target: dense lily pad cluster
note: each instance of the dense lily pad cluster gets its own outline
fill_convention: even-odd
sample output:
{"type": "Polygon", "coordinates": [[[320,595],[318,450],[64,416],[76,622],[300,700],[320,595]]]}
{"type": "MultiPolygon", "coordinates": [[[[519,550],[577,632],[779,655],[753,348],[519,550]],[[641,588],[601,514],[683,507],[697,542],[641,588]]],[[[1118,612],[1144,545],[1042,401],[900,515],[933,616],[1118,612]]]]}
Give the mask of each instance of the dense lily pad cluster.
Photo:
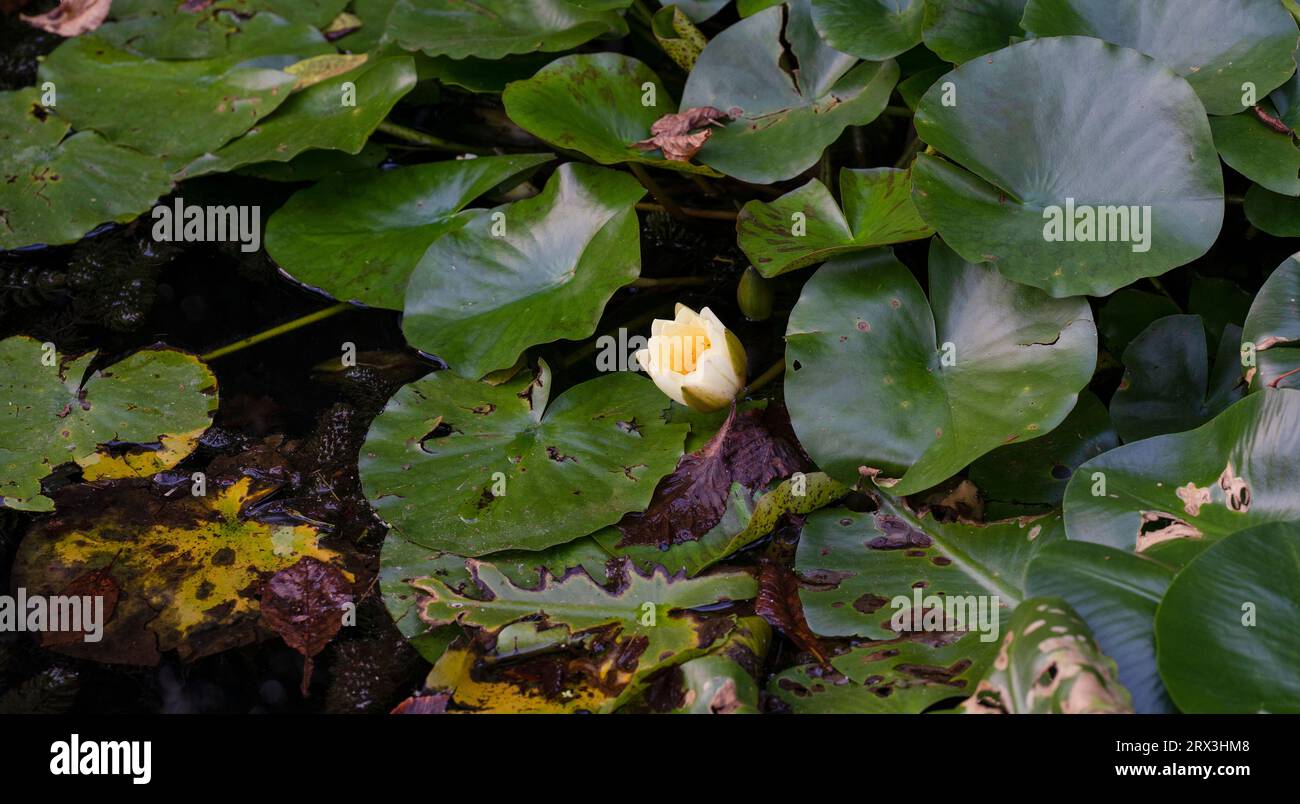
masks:
{"type": "MultiPolygon", "coordinates": [[[[1300,712],[1300,252],[1300,90],[1298,8],[1278,0],[682,0],[490,0],[126,1],[42,60],[35,86],[0,94],[0,250],[74,242],[102,223],[125,223],[223,173],[278,185],[263,240],[285,277],[337,301],[401,314],[401,335],[441,369],[400,387],[374,419],[357,456],[360,490],[386,528],[376,588],[399,631],[432,667],[412,707],[495,712],[1300,712]],[[640,376],[628,334],[673,337],[672,303],[698,290],[710,324],[677,376],[640,376]],[[727,248],[651,259],[665,215],[677,240],[721,234],[727,248]],[[727,363],[724,399],[660,389],[703,387],[705,370],[727,363]]],[[[158,650],[195,658],[278,631],[310,660],[332,636],[285,632],[309,597],[275,598],[310,582],[331,614],[355,577],[342,555],[318,543],[319,523],[261,521],[249,478],[222,480],[212,499],[169,502],[161,524],[58,509],[41,485],[58,472],[86,484],[153,477],[191,455],[216,406],[214,375],[200,359],[158,345],[106,366],[92,353],[71,359],[28,337],[0,340],[0,505],[52,514],[29,533],[14,571],[36,589],[92,579],[124,593],[106,661],[156,661],[158,650]],[[156,567],[157,552],[180,546],[187,560],[156,567]],[[210,530],[242,544],[227,556],[210,530]]]]}

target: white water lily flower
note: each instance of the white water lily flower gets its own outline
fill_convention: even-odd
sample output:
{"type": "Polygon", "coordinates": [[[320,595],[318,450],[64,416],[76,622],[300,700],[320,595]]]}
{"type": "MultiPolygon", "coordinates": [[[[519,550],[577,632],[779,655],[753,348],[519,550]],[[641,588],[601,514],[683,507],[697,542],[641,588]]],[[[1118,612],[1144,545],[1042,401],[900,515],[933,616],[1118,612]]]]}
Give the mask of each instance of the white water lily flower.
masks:
{"type": "Polygon", "coordinates": [[[745,386],[747,358],[742,344],[706,306],[698,314],[681,303],[676,305],[674,321],[657,319],[652,323],[651,334],[646,348],[636,352],[636,359],[661,391],[675,401],[700,411],[711,411],[727,406],[745,386]]]}

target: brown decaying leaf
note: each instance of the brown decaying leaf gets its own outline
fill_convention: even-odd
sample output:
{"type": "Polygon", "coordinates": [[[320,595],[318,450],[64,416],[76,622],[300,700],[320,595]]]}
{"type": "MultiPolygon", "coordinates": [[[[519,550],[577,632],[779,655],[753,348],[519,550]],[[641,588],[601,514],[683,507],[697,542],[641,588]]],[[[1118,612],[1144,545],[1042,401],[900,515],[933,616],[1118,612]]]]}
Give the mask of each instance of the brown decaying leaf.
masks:
{"type": "Polygon", "coordinates": [[[406,714],[418,715],[423,714],[445,714],[451,695],[447,693],[434,693],[412,696],[407,698],[397,705],[390,713],[399,715],[406,714]]]}
{"type": "Polygon", "coordinates": [[[1271,115],[1260,106],[1256,105],[1253,110],[1258,119],[1271,129],[1279,133],[1288,134],[1293,134],[1292,130],[1285,122],[1278,118],[1271,115]]]}
{"type": "Polygon", "coordinates": [[[727,119],[730,115],[712,107],[694,107],[678,113],[665,115],[652,124],[650,138],[633,143],[633,147],[643,150],[661,150],[665,159],[671,161],[689,161],[695,156],[712,134],[709,125],[722,125],[719,121],[727,119]]]}
{"type": "Polygon", "coordinates": [[[645,513],[629,513],[618,525],[622,533],[620,547],[635,544],[665,546],[699,539],[722,520],[732,484],[739,483],[751,491],[757,491],[775,479],[811,469],[812,464],[798,444],[783,408],[774,404],[763,410],[737,411],[734,406],[724,424],[703,448],[682,458],[673,473],[660,482],[645,513]]]}
{"type": "Polygon", "coordinates": [[[42,15],[21,15],[22,19],[29,24],[55,34],[66,37],[74,37],[95,30],[104,22],[110,10],[111,0],[61,0],[60,4],[54,9],[42,15]]]}
{"type": "MultiPolygon", "coordinates": [[[[85,573],[72,581],[58,593],[63,597],[77,597],[90,598],[101,597],[103,601],[100,623],[101,628],[113,615],[121,591],[110,574],[115,560],[110,565],[85,573]]],[[[49,647],[83,641],[87,632],[83,631],[56,631],[43,633],[41,641],[42,647],[49,647]]]]}
{"type": "Polygon", "coordinates": [[[301,690],[307,696],[313,664],[312,660],[337,634],[343,624],[343,613],[352,599],[351,587],[343,573],[335,567],[311,557],[305,557],[293,565],[276,573],[262,587],[261,616],[284,640],[287,645],[301,653],[305,658],[301,690]]]}
{"type": "Polygon", "coordinates": [[[791,570],[774,562],[764,561],[760,567],[758,595],[755,602],[755,612],[797,645],[812,654],[820,664],[827,665],[826,651],[807,623],[798,593],[799,581],[791,570]]]}

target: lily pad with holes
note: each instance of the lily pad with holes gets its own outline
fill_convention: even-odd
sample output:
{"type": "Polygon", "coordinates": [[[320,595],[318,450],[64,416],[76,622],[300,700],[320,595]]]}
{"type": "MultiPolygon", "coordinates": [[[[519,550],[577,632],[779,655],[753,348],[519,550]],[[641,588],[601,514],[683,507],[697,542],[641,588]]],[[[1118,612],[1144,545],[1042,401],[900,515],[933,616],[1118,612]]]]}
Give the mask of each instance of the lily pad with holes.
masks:
{"type": "Polygon", "coordinates": [[[1300,150],[1292,134],[1277,131],[1267,125],[1251,110],[1227,117],[1216,117],[1210,121],[1216,145],[1223,160],[1232,168],[1270,191],[1292,197],[1300,196],[1300,150]]]}
{"type": "Polygon", "coordinates": [[[53,648],[61,652],[111,663],[155,665],[164,653],[175,649],[186,662],[267,637],[275,633],[260,620],[261,586],[265,579],[308,556],[344,569],[344,556],[320,544],[320,535],[314,526],[264,523],[240,514],[244,508],[274,490],[245,477],[234,479],[209,478],[206,496],[180,495],[166,500],[147,485],[122,481],[106,487],[72,486],[58,493],[58,512],[35,527],[24,539],[14,562],[14,582],[34,595],[56,595],[90,573],[103,572],[118,594],[113,610],[107,612],[100,642],[72,641],[53,648]]]}
{"type": "Polygon", "coordinates": [[[532,0],[524,4],[516,0],[478,0],[474,4],[456,0],[396,0],[387,17],[386,36],[407,50],[419,50],[431,56],[446,55],[455,58],[475,57],[494,60],[512,54],[539,51],[552,52],[570,49],[602,35],[627,33],[627,24],[617,11],[598,8],[584,8],[582,4],[563,0],[532,0]]]}
{"type": "Polygon", "coordinates": [[[506,549],[540,550],[589,534],[649,504],[656,483],[675,468],[688,426],[667,424],[662,417],[667,402],[648,379],[628,373],[612,373],[573,387],[547,405],[542,395],[530,395],[534,385],[528,376],[497,386],[462,379],[447,371],[402,387],[372,424],[360,456],[360,473],[365,492],[375,510],[405,539],[433,550],[473,556],[506,549]]]}
{"type": "Polygon", "coordinates": [[[1256,367],[1246,369],[1252,389],[1271,388],[1300,389],[1300,254],[1296,254],[1283,261],[1272,273],[1261,288],[1250,308],[1242,334],[1243,344],[1254,344],[1256,367]]]}
{"type": "Polygon", "coordinates": [[[960,63],[1005,47],[1026,34],[1019,25],[1028,0],[925,0],[922,35],[925,45],[947,61],[960,63]]]}
{"type": "Polygon", "coordinates": [[[1175,711],[1156,670],[1155,613],[1177,569],[1150,557],[1086,542],[1060,540],[1041,551],[1030,564],[1027,579],[1027,592],[1034,597],[1050,596],[1064,600],[1086,621],[1101,650],[1117,662],[1119,682],[1132,693],[1135,712],[1140,713],[1170,713],[1175,711]]]}
{"type": "Polygon", "coordinates": [[[1077,467],[1089,459],[1118,446],[1119,439],[1106,408],[1092,391],[1083,390],[1074,408],[1062,423],[1045,436],[1023,443],[1015,443],[998,448],[977,460],[970,467],[969,476],[979,489],[987,505],[989,519],[1046,513],[1049,509],[1059,508],[1068,482],[1077,467]]]}
{"type": "Polygon", "coordinates": [[[375,307],[401,308],[408,277],[431,243],[468,219],[459,214],[466,205],[496,186],[553,158],[548,153],[445,161],[331,179],[298,192],[268,219],[266,234],[267,252],[294,278],[343,299],[360,301],[375,307]]]}
{"type": "Polygon", "coordinates": [[[687,80],[680,104],[683,109],[710,106],[725,112],[738,108],[741,114],[715,133],[699,153],[697,160],[729,176],[756,183],[769,183],[793,178],[817,162],[823,150],[836,140],[847,126],[868,124],[882,112],[900,73],[894,61],[858,62],[856,57],[832,49],[816,34],[808,0],[794,0],[784,6],[763,10],[744,19],[715,36],[701,54],[687,80]]]}
{"type": "Polygon", "coordinates": [[[677,113],[678,109],[655,73],[635,58],[613,53],[574,54],[554,60],[530,78],[509,84],[502,96],[507,113],[514,123],[555,147],[578,151],[604,165],[633,162],[671,170],[715,176],[722,175],[709,168],[684,161],[665,159],[659,152],[637,149],[632,144],[651,137],[651,125],[664,116],[677,113]],[[648,83],[654,90],[644,89],[648,83]]]}
{"type": "Polygon", "coordinates": [[[414,64],[408,56],[373,60],[350,71],[318,82],[295,94],[274,113],[241,136],[212,153],[201,156],[178,173],[178,179],[228,171],[244,166],[268,162],[285,162],[313,149],[328,149],[358,155],[374,131],[401,97],[414,88],[416,81],[414,64]],[[344,98],[349,89],[355,92],[354,98],[344,98]],[[345,99],[354,101],[355,105],[344,103],[345,99]]]}
{"type": "Polygon", "coordinates": [[[926,3],[922,0],[811,0],[813,22],[818,32],[831,47],[866,60],[879,61],[895,57],[920,43],[923,17],[926,3]]]}
{"type": "Polygon", "coordinates": [[[1129,714],[1133,712],[1130,692],[1119,682],[1115,661],[1102,652],[1083,619],[1063,600],[1053,597],[1036,597],[1020,603],[1007,626],[992,670],[979,684],[974,695],[962,703],[962,711],[971,714],[1129,714]]]}
{"type": "Polygon", "coordinates": [[[1241,328],[1228,323],[1211,364],[1204,323],[1200,315],[1176,315],[1159,319],[1151,324],[1128,345],[1123,354],[1125,374],[1111,401],[1110,416],[1119,435],[1126,443],[1161,434],[1189,430],[1211,419],[1243,395],[1244,387],[1239,352],[1241,328]]]}
{"type": "Polygon", "coordinates": [[[1205,254],[1217,237],[1223,219],[1223,179],[1201,102],[1185,81],[1139,53],[1085,37],[1053,37],[1022,42],[961,65],[940,79],[923,97],[914,116],[918,135],[942,156],[921,154],[912,168],[916,208],[955,251],[970,261],[990,263],[1010,279],[1045,289],[1054,296],[1105,295],[1140,278],[1157,275],[1205,254]],[[945,105],[946,83],[953,84],[953,104],[945,105]]]}
{"type": "Polygon", "coordinates": [[[1300,489],[1294,481],[1300,469],[1300,394],[1282,390],[1266,390],[1248,395],[1196,430],[1159,436],[1124,445],[1088,461],[1077,470],[1066,490],[1064,510],[1069,538],[1147,553],[1158,559],[1181,565],[1189,555],[1224,536],[1262,523],[1300,519],[1300,489]]]}
{"type": "Polygon", "coordinates": [[[887,251],[875,251],[826,263],[806,284],[786,327],[787,358],[793,370],[786,373],[785,394],[794,429],[806,450],[822,470],[844,483],[854,483],[863,473],[898,495],[916,493],[947,479],[998,446],[1043,436],[1067,417],[1096,362],[1096,331],[1084,299],[1053,299],[1037,289],[1013,283],[990,268],[964,262],[936,238],[929,252],[929,302],[911,273],[887,251]]]}
{"type": "Polygon", "coordinates": [[[160,157],[179,167],[190,159],[217,148],[248,130],[288,100],[297,78],[281,68],[308,57],[333,52],[333,48],[312,28],[287,22],[270,14],[258,14],[242,25],[223,54],[211,58],[167,60],[143,57],[114,47],[94,33],[67,40],[41,63],[38,81],[52,81],[58,89],[57,113],[79,130],[92,128],[114,143],[160,157]],[[102,91],[111,84],[113,92],[102,91]]]}
{"type": "MultiPolygon", "coordinates": [[[[454,624],[491,638],[476,640],[475,645],[492,644],[487,656],[465,656],[453,649],[436,664],[426,685],[432,688],[449,688],[460,705],[501,712],[480,694],[487,691],[463,663],[489,657],[498,668],[514,654],[523,654],[516,646],[526,639],[531,648],[562,645],[590,657],[590,669],[580,686],[582,692],[573,691],[563,699],[589,701],[588,709],[611,711],[635,695],[652,672],[705,654],[737,625],[736,614],[697,614],[692,610],[755,597],[758,583],[746,572],[721,573],[694,579],[672,576],[662,570],[643,576],[624,563],[611,587],[600,586],[582,571],[558,579],[544,576],[536,589],[517,588],[492,564],[471,559],[465,562],[482,597],[468,597],[437,576],[413,579],[420,619],[433,626],[454,624]]],[[[556,692],[543,690],[512,696],[515,706],[529,701],[549,712],[548,704],[566,709],[556,692]]]]}
{"type": "Polygon", "coordinates": [[[53,245],[76,241],[101,222],[127,222],[144,212],[172,186],[170,175],[159,160],[113,144],[91,130],[69,135],[69,124],[40,104],[40,92],[34,88],[0,93],[0,250],[43,243],[53,245]]]}
{"type": "Polygon", "coordinates": [[[52,510],[52,501],[41,493],[40,481],[59,465],[76,462],[88,480],[151,475],[175,465],[193,451],[217,406],[216,381],[210,370],[196,356],[159,346],[141,350],[116,363],[86,375],[96,353],[72,357],[60,357],[33,338],[18,336],[0,341],[0,448],[0,505],[23,510],[52,510]]]}
{"type": "Polygon", "coordinates": [[[937,634],[930,643],[916,639],[901,639],[854,648],[831,659],[829,668],[816,664],[798,666],[778,673],[769,683],[768,692],[797,714],[917,714],[948,700],[964,698],[973,692],[978,681],[988,670],[997,649],[998,641],[982,642],[978,633],[967,633],[954,640],[952,634],[937,634]]]}
{"type": "Polygon", "coordinates": [[[1300,713],[1300,645],[1295,636],[1300,627],[1300,524],[1293,522],[1262,525],[1230,535],[1202,553],[1174,578],[1155,615],[1158,669],[1172,699],[1186,713],[1300,713]]]}
{"type": "Polygon", "coordinates": [[[1031,0],[1025,5],[1022,26],[1037,37],[1076,35],[1093,37],[1145,53],[1187,79],[1212,115],[1230,115],[1243,111],[1243,82],[1255,84],[1255,97],[1262,98],[1294,74],[1298,32],[1296,22],[1279,3],[1268,0],[1218,0],[1210,4],[1197,0],[1143,0],[1139,2],[1115,2],[1111,0],[1031,0]]]}
{"type": "Polygon", "coordinates": [[[431,244],[414,269],[407,286],[402,327],[408,341],[419,349],[439,355],[461,376],[476,378],[512,365],[527,347],[560,339],[580,339],[593,333],[606,303],[617,289],[635,280],[640,272],[639,231],[634,205],[646,192],[639,182],[626,173],[570,162],[558,168],[539,195],[493,209],[466,213],[464,223],[431,244]]]}
{"type": "Polygon", "coordinates": [[[928,237],[934,232],[920,217],[911,198],[910,171],[891,168],[855,169],[842,168],[839,175],[839,188],[843,205],[842,212],[827,188],[817,179],[770,202],[750,201],[742,208],[737,224],[737,242],[754,266],[767,278],[827,260],[839,255],[885,245],[928,237]]]}
{"type": "Polygon", "coordinates": [[[801,580],[799,595],[809,627],[821,636],[861,636],[880,640],[922,632],[924,613],[938,606],[954,606],[966,595],[982,598],[987,608],[976,616],[961,608],[962,625],[939,630],[986,633],[1025,598],[1025,575],[1031,559],[1045,546],[1065,538],[1060,514],[980,525],[937,522],[929,512],[917,515],[900,502],[885,498],[877,512],[860,513],[839,509],[825,509],[808,516],[800,539],[794,567],[801,580]],[[931,603],[932,595],[944,602],[931,603]]]}

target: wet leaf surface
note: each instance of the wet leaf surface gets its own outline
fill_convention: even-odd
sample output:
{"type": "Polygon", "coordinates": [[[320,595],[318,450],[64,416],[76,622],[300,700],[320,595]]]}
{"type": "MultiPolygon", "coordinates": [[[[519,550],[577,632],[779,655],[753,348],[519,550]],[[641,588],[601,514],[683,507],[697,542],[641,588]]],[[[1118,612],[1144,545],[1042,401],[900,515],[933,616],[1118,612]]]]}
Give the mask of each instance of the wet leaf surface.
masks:
{"type": "Polygon", "coordinates": [[[450,0],[396,0],[387,19],[387,35],[407,50],[420,50],[430,55],[446,55],[456,58],[471,56],[493,59],[516,53],[566,50],[601,35],[627,33],[626,24],[615,11],[590,9],[566,0],[532,0],[525,4],[510,0],[479,0],[472,5],[450,0]]]}

